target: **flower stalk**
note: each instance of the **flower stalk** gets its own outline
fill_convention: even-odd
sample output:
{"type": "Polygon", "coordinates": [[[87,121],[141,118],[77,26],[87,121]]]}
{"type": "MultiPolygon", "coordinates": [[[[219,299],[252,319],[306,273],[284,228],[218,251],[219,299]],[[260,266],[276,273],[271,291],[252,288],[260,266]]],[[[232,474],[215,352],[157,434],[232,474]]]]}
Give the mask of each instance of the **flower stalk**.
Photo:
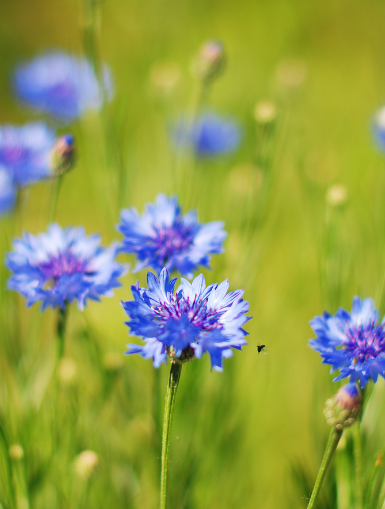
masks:
{"type": "Polygon", "coordinates": [[[329,465],[340,439],[342,435],[343,429],[337,429],[337,427],[333,427],[331,430],[326,448],[317,477],[310,500],[307,509],[312,509],[316,507],[316,503],[329,465]]]}
{"type": "Polygon", "coordinates": [[[182,367],[182,363],[178,361],[173,361],[171,365],[170,375],[167,390],[165,405],[163,427],[161,466],[160,504],[160,509],[166,509],[167,491],[168,459],[171,430],[174,409],[177,390],[180,378],[182,367]]]}

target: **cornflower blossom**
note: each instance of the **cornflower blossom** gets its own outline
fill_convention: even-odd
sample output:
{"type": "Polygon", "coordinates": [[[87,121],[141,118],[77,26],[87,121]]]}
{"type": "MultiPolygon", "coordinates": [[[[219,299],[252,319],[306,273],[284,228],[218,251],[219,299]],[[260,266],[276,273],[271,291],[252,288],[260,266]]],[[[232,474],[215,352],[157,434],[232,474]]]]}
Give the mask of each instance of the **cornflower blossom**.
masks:
{"type": "Polygon", "coordinates": [[[192,211],[182,216],[182,212],[176,196],[169,198],[163,194],[159,194],[156,199],[155,204],[148,204],[141,217],[135,208],[121,210],[121,222],[117,228],[124,236],[120,249],[122,252],[135,254],[138,260],[134,270],[136,272],[146,267],[151,267],[159,273],[165,266],[170,272],[177,270],[182,275],[192,278],[194,269],[199,265],[209,267],[210,255],[223,252],[222,244],[227,234],[223,229],[223,222],[213,222],[202,224],[198,222],[196,212],[192,211]]]}
{"type": "MultiPolygon", "coordinates": [[[[99,84],[92,65],[87,59],[70,55],[60,51],[51,51],[29,62],[21,64],[15,69],[13,82],[16,94],[21,100],[35,109],[49,114],[63,122],[68,123],[79,117],[87,110],[99,110],[104,102],[104,91],[99,84]]],[[[113,89],[111,73],[105,65],[103,71],[103,85],[107,99],[111,99],[113,95],[113,89]]]]}
{"type": "Polygon", "coordinates": [[[15,204],[17,191],[12,177],[10,173],[6,167],[0,166],[0,216],[6,213],[13,208],[14,204],[15,204]]]}
{"type": "Polygon", "coordinates": [[[212,284],[207,287],[203,275],[199,275],[191,283],[182,278],[180,285],[174,295],[174,288],[177,278],[170,280],[167,269],[162,269],[159,279],[149,271],[147,275],[148,289],[140,288],[138,283],[132,287],[133,301],[121,302],[130,320],[126,323],[131,329],[130,334],[143,338],[145,346],[130,344],[127,354],[139,354],[145,358],[151,358],[155,367],[159,367],[167,359],[167,355],[182,362],[194,358],[200,358],[206,351],[210,356],[212,368],[222,372],[222,360],[233,355],[232,348],[240,350],[243,345],[247,344],[244,338],[248,333],[241,328],[250,319],[244,315],[248,312],[248,303],[242,299],[243,290],[238,290],[227,293],[229,286],[228,279],[219,284],[212,284]]]}
{"type": "Polygon", "coordinates": [[[51,224],[48,228],[48,232],[37,235],[25,234],[24,238],[15,240],[12,252],[7,255],[6,266],[15,274],[8,280],[8,288],[17,291],[26,297],[28,307],[40,300],[42,301],[42,310],[50,306],[64,309],[67,304],[77,299],[79,309],[83,311],[88,299],[99,301],[102,294],[109,297],[113,295],[112,289],[121,286],[118,280],[126,271],[126,267],[114,260],[118,250],[118,243],[113,243],[107,248],[100,247],[100,235],[87,236],[83,227],[62,229],[58,224],[51,224]]]}
{"type": "Polygon", "coordinates": [[[184,146],[191,146],[195,153],[199,156],[213,157],[223,154],[228,154],[236,151],[239,146],[242,137],[240,128],[237,122],[216,115],[212,113],[206,113],[190,124],[184,120],[177,127],[175,134],[175,140],[177,145],[184,146]]]}
{"type": "Polygon", "coordinates": [[[14,182],[17,187],[22,187],[53,175],[52,163],[51,159],[56,140],[56,134],[43,123],[30,123],[20,127],[10,125],[0,126],[0,165],[7,168],[14,182]]]}
{"type": "Polygon", "coordinates": [[[375,384],[379,375],[385,378],[385,324],[384,320],[378,325],[379,313],[375,310],[373,300],[369,298],[362,300],[358,297],[354,297],[351,314],[340,308],[334,316],[324,312],[322,317],[315,317],[310,323],[317,337],[309,342],[311,347],[320,353],[324,363],[332,365],[331,372],[339,368],[340,374],[333,381],[337,381],[349,376],[351,382],[360,381],[362,388],[371,378],[375,384]]]}

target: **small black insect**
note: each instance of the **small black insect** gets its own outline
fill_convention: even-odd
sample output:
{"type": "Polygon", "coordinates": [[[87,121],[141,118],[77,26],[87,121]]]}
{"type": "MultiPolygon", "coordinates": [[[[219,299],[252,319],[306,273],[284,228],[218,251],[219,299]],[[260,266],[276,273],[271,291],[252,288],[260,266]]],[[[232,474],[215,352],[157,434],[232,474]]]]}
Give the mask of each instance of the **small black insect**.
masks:
{"type": "Polygon", "coordinates": [[[257,345],[258,353],[259,354],[264,349],[266,345],[257,345]]]}

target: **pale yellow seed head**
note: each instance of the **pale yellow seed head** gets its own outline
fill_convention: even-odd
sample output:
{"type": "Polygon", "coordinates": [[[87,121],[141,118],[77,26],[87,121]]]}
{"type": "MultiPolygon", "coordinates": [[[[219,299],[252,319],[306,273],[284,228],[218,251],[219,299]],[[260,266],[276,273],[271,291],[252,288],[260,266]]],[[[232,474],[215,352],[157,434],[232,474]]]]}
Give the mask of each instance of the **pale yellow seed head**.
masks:
{"type": "Polygon", "coordinates": [[[61,359],[59,366],[59,379],[61,383],[65,385],[69,385],[75,381],[77,376],[77,364],[71,357],[65,357],[61,359]]]}
{"type": "Polygon", "coordinates": [[[330,186],[327,192],[326,196],[326,200],[328,204],[332,207],[339,207],[343,205],[347,202],[348,197],[348,193],[347,189],[344,185],[340,184],[336,184],[331,186],[330,186]]]}
{"type": "Polygon", "coordinates": [[[97,454],[93,451],[89,450],[85,450],[76,457],[74,461],[74,470],[76,475],[80,478],[85,480],[90,478],[95,471],[99,463],[99,459],[97,454]]]}
{"type": "Polygon", "coordinates": [[[21,460],[24,456],[24,452],[23,449],[20,444],[14,443],[16,444],[11,444],[9,448],[9,454],[10,458],[16,461],[17,461],[21,460]]]}
{"type": "Polygon", "coordinates": [[[257,103],[254,109],[254,117],[257,123],[265,125],[265,124],[269,124],[275,121],[278,113],[277,106],[273,101],[268,100],[264,100],[257,103]]]}

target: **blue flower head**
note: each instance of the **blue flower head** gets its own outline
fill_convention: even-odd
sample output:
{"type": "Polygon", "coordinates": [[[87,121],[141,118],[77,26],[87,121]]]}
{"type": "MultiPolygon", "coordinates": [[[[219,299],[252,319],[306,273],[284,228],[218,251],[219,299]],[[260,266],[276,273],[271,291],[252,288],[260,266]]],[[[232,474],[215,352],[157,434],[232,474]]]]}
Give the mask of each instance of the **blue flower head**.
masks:
{"type": "Polygon", "coordinates": [[[238,149],[241,139],[241,130],[237,122],[224,118],[218,116],[212,113],[206,113],[199,118],[191,125],[185,121],[181,121],[175,132],[175,140],[177,145],[186,146],[191,146],[198,156],[214,156],[231,153],[238,149]]]}
{"type": "Polygon", "coordinates": [[[322,317],[315,317],[310,323],[317,337],[309,342],[311,347],[320,353],[324,363],[332,365],[331,371],[339,369],[340,375],[333,380],[337,381],[349,376],[351,382],[360,381],[362,388],[371,378],[375,383],[380,375],[385,378],[385,320],[377,324],[379,316],[375,309],[372,299],[368,298],[363,300],[354,296],[351,314],[340,308],[334,316],[324,312],[322,317]]]}
{"type": "Polygon", "coordinates": [[[121,212],[121,222],[117,228],[124,236],[120,250],[127,253],[134,253],[139,261],[135,268],[135,272],[147,267],[153,267],[159,274],[164,266],[171,272],[175,270],[187,277],[192,278],[194,269],[199,265],[209,267],[210,255],[223,252],[222,244],[227,234],[223,229],[223,222],[212,222],[204,224],[198,223],[196,213],[192,211],[182,216],[182,212],[176,197],[169,198],[161,193],[157,196],[155,204],[148,204],[144,213],[141,217],[135,208],[126,209],[121,212]]]}
{"type": "Polygon", "coordinates": [[[0,166],[0,216],[6,213],[12,209],[15,203],[16,199],[16,187],[13,179],[11,174],[8,169],[3,166],[0,166]]]}
{"type": "MultiPolygon", "coordinates": [[[[46,53],[30,62],[19,65],[16,69],[14,75],[14,86],[17,96],[24,102],[37,110],[45,112],[64,122],[70,122],[79,117],[87,110],[98,110],[102,106],[104,93],[97,80],[91,63],[84,58],[80,58],[58,51],[46,53]]],[[[108,99],[112,98],[113,92],[112,79],[108,68],[104,67],[103,71],[104,85],[108,99]]]]}
{"type": "Polygon", "coordinates": [[[145,346],[130,344],[127,354],[139,353],[143,358],[151,358],[155,367],[159,367],[169,356],[184,361],[194,357],[199,358],[206,352],[210,355],[212,368],[222,372],[222,360],[233,355],[232,347],[241,351],[241,346],[247,344],[244,338],[248,334],[243,329],[244,324],[250,319],[244,315],[248,312],[248,303],[242,299],[243,289],[227,293],[229,286],[228,280],[207,287],[203,275],[199,275],[191,283],[182,278],[180,286],[174,294],[174,288],[177,278],[170,280],[167,269],[162,269],[159,279],[149,271],[147,277],[148,289],[140,288],[138,283],[132,287],[133,301],[121,302],[130,320],[126,323],[131,329],[130,334],[143,338],[145,346]]]}
{"type": "Polygon", "coordinates": [[[21,187],[53,175],[51,162],[52,152],[56,139],[55,133],[42,123],[30,123],[20,127],[8,125],[0,127],[0,164],[8,169],[14,180],[17,187],[21,187]]]}
{"type": "Polygon", "coordinates": [[[82,227],[63,230],[58,224],[51,224],[48,228],[48,232],[37,235],[25,234],[24,239],[15,239],[13,251],[7,255],[6,265],[14,274],[9,280],[8,285],[10,289],[18,291],[27,298],[28,307],[41,299],[43,310],[49,306],[64,308],[67,303],[77,300],[79,309],[83,310],[87,299],[99,301],[101,295],[113,296],[112,289],[120,286],[118,278],[126,272],[126,267],[114,260],[118,250],[117,243],[113,243],[109,248],[100,247],[100,239],[98,235],[87,236],[82,227]]]}

